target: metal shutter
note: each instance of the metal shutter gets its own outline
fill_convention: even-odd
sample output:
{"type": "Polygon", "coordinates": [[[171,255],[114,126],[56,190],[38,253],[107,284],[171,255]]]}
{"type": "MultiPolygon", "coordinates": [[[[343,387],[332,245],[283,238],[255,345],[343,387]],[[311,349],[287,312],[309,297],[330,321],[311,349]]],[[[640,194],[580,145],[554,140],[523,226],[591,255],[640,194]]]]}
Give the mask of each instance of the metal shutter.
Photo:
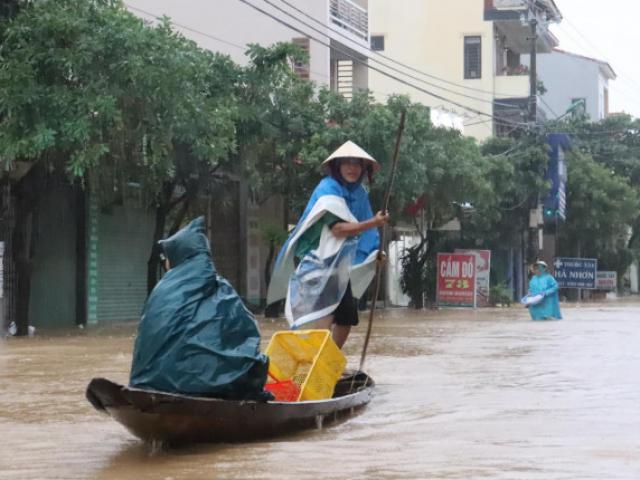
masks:
{"type": "MultiPolygon", "coordinates": [[[[153,236],[154,224],[153,214],[142,209],[118,206],[113,208],[110,213],[92,212],[97,215],[96,259],[94,263],[97,267],[94,281],[97,285],[94,311],[95,319],[98,323],[139,319],[142,308],[147,296],[146,287],[147,263],[153,236]]],[[[88,279],[91,283],[91,274],[88,279]]],[[[90,307],[89,318],[92,312],[90,307]]]]}

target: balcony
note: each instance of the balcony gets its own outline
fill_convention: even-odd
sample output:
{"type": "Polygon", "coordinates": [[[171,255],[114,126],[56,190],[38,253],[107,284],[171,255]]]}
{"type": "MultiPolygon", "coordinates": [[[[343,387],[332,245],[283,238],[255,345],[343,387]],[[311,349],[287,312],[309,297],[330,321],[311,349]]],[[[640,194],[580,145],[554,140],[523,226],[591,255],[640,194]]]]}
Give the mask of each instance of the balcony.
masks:
{"type": "Polygon", "coordinates": [[[529,75],[499,75],[495,77],[495,87],[496,95],[508,97],[528,97],[530,86],[529,75]]]}
{"type": "Polygon", "coordinates": [[[530,52],[531,27],[530,22],[537,19],[537,34],[538,38],[537,49],[539,53],[548,53],[559,44],[558,40],[548,29],[548,22],[560,22],[562,17],[553,0],[538,0],[534,2],[527,0],[485,0],[485,6],[484,17],[485,21],[493,21],[498,35],[503,36],[510,49],[519,54],[530,52]]]}
{"type": "Polygon", "coordinates": [[[366,44],[367,48],[369,43],[368,10],[352,0],[330,0],[329,9],[329,15],[330,21],[333,26],[337,26],[348,33],[354,40],[361,44],[366,44]]]}
{"type": "Polygon", "coordinates": [[[554,0],[538,0],[534,1],[528,0],[485,0],[485,20],[520,20],[523,16],[528,20],[533,15],[539,17],[538,19],[550,22],[560,22],[562,18],[561,14],[554,0]]]}

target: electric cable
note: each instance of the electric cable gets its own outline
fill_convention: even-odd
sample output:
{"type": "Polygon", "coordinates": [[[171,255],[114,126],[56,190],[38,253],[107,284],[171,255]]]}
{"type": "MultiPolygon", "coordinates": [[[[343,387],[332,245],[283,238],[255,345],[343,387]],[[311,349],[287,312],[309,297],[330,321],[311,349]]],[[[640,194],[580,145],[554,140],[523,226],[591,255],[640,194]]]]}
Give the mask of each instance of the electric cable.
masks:
{"type": "MultiPolygon", "coordinates": [[[[404,63],[373,49],[368,46],[367,50],[372,53],[414,72],[425,76],[449,85],[455,86],[461,89],[483,93],[504,98],[520,98],[518,95],[502,94],[498,92],[481,89],[468,86],[451,81],[423,71],[404,63]]],[[[312,20],[316,23],[322,26],[344,38],[350,41],[354,40],[342,32],[333,28],[310,15],[286,0],[279,0],[283,3],[299,13],[312,20]]]]}
{"type": "MultiPolygon", "coordinates": [[[[465,110],[476,113],[480,115],[500,120],[504,120],[493,115],[449,99],[441,95],[425,89],[372,65],[371,65],[348,52],[339,48],[332,46],[328,43],[321,40],[298,28],[284,20],[264,10],[257,6],[252,4],[247,0],[237,0],[243,3],[266,16],[270,17],[277,22],[298,33],[351,59],[355,62],[360,64],[367,68],[415,89],[430,96],[459,107],[465,110]]],[[[530,128],[530,124],[526,123],[513,123],[518,128],[530,128]]]]}
{"type": "MultiPolygon", "coordinates": [[[[392,71],[400,74],[406,76],[406,77],[429,86],[458,96],[481,102],[487,103],[493,105],[497,105],[513,109],[518,107],[511,104],[496,102],[496,101],[465,94],[433,83],[402,71],[370,56],[364,55],[367,59],[380,65],[392,71]]],[[[325,32],[313,26],[306,22],[301,20],[291,13],[274,4],[271,0],[263,0],[262,1],[301,24],[322,35],[330,39],[330,36],[325,32]]],[[[328,26],[322,23],[318,22],[326,28],[330,28],[328,26]]],[[[371,51],[368,47],[367,51],[371,51]]]]}

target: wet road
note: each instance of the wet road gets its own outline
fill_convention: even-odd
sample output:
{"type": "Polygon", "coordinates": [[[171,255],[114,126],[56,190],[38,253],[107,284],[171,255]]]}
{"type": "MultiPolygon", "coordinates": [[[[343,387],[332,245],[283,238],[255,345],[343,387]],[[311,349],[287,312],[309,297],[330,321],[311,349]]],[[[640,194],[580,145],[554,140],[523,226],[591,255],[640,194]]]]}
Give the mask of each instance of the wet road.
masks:
{"type": "MultiPolygon", "coordinates": [[[[471,312],[454,311],[419,313],[403,310],[388,311],[376,320],[366,368],[379,384],[375,399],[361,415],[334,427],[267,442],[231,445],[210,445],[150,454],[147,448],[112,420],[94,411],[84,399],[84,388],[92,376],[104,376],[123,383],[127,382],[134,328],[125,326],[65,336],[0,341],[0,479],[159,479],[164,480],[239,479],[568,479],[640,479],[640,303],[612,303],[564,309],[565,320],[558,322],[531,322],[520,308],[471,312]]],[[[361,326],[348,344],[349,364],[356,367],[365,326],[361,326]]],[[[263,325],[263,336],[267,337],[279,324],[269,323],[263,325]]]]}

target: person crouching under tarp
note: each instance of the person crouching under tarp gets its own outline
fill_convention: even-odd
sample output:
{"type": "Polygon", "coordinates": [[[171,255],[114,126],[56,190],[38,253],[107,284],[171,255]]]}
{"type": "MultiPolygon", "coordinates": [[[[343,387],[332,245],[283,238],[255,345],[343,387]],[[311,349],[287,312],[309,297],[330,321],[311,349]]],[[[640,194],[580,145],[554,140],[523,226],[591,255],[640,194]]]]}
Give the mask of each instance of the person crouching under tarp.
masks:
{"type": "Polygon", "coordinates": [[[559,288],[557,282],[548,271],[547,264],[543,261],[537,261],[532,268],[534,274],[529,283],[529,296],[543,295],[541,301],[528,307],[532,320],[562,319],[560,310],[559,297],[559,288]]]}
{"type": "Polygon", "coordinates": [[[379,168],[379,164],[366,152],[349,140],[323,162],[322,169],[325,175],[314,191],[298,223],[279,254],[269,287],[267,303],[272,303],[286,297],[285,315],[293,329],[304,325],[316,328],[333,329],[332,335],[336,344],[341,348],[348,337],[351,327],[358,324],[357,299],[364,293],[375,273],[375,262],[378,255],[379,237],[377,229],[390,220],[388,214],[380,212],[373,216],[367,192],[361,183],[366,175],[370,178],[379,168]]]}
{"type": "Polygon", "coordinates": [[[129,385],[133,387],[176,393],[236,399],[269,399],[269,394],[263,391],[268,369],[268,358],[259,352],[260,336],[256,322],[230,284],[217,273],[213,264],[208,240],[205,234],[204,220],[201,216],[169,238],[159,242],[169,263],[167,272],[151,293],[145,304],[135,344],[129,385]]]}

